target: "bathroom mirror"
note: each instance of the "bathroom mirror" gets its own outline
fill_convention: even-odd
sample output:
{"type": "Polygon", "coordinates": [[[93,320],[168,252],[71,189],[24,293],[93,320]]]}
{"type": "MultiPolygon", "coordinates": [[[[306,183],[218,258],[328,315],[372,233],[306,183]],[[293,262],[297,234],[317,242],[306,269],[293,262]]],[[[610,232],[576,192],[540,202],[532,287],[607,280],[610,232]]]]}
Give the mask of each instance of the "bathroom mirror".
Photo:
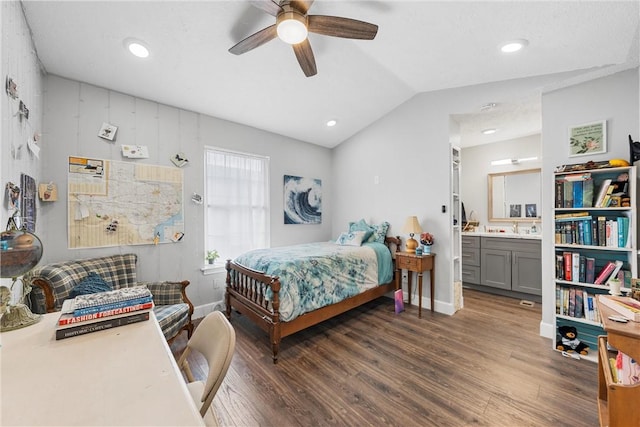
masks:
{"type": "Polygon", "coordinates": [[[488,219],[495,222],[516,221],[531,221],[540,219],[541,207],[541,170],[538,168],[516,171],[488,174],[488,219]]]}

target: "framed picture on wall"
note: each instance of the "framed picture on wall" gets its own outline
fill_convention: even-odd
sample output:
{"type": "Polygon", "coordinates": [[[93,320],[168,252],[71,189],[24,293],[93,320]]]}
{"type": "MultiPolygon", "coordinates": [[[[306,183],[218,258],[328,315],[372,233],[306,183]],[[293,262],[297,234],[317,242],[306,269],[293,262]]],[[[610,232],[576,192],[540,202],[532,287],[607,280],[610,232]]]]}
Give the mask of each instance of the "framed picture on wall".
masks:
{"type": "Polygon", "coordinates": [[[573,157],[606,153],[607,149],[606,132],[606,120],[595,122],[569,127],[569,157],[573,157]]]}
{"type": "Polygon", "coordinates": [[[511,204],[510,207],[510,218],[520,218],[521,216],[521,204],[511,204]]]}

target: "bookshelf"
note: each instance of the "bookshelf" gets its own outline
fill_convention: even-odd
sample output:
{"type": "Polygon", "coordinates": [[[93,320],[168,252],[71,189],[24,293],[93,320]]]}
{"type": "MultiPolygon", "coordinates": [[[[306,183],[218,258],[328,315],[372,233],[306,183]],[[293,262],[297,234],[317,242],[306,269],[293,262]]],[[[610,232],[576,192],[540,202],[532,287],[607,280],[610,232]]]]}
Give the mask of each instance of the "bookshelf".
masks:
{"type": "MultiPolygon", "coordinates": [[[[609,292],[609,280],[615,276],[620,279],[623,292],[629,290],[631,277],[637,277],[637,222],[636,167],[628,166],[555,173],[554,186],[554,226],[555,290],[556,306],[555,323],[556,329],[562,325],[574,326],[578,332],[578,339],[590,346],[589,355],[582,357],[593,362],[597,361],[598,336],[604,333],[596,302],[597,295],[609,292]]],[[[557,349],[557,333],[552,346],[557,349]]]]}
{"type": "Polygon", "coordinates": [[[603,304],[598,304],[602,313],[603,326],[608,335],[599,337],[598,354],[599,358],[598,403],[600,426],[618,427],[625,426],[640,426],[640,410],[637,404],[640,400],[640,384],[632,385],[625,385],[614,382],[608,360],[612,356],[607,349],[607,343],[614,348],[627,354],[636,360],[640,360],[640,323],[634,322],[620,323],[609,320],[608,315],[618,313],[603,304]]]}

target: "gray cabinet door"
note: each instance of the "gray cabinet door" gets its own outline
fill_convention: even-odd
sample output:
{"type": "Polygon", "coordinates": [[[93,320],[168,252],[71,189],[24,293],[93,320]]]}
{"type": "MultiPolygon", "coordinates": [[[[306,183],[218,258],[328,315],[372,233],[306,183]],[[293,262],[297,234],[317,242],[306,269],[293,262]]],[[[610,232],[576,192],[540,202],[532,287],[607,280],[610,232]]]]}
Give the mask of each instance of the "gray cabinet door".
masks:
{"type": "Polygon", "coordinates": [[[492,249],[481,249],[481,285],[504,289],[511,290],[511,276],[512,272],[511,265],[511,251],[492,249]]]}
{"type": "Polygon", "coordinates": [[[541,295],[541,258],[540,253],[522,252],[515,251],[512,253],[513,261],[512,290],[535,295],[541,295]]]}

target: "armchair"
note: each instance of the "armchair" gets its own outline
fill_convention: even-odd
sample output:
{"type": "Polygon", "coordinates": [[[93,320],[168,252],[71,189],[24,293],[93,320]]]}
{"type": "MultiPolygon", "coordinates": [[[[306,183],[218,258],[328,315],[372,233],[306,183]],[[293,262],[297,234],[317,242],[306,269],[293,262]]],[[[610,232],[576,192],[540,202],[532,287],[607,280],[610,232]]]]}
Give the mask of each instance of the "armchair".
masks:
{"type": "Polygon", "coordinates": [[[99,275],[115,289],[126,287],[144,285],[151,291],[155,305],[154,313],[169,344],[182,330],[186,330],[190,339],[194,328],[191,318],[194,309],[193,305],[186,295],[186,288],[190,282],[185,280],[180,282],[136,282],[136,270],[137,254],[123,254],[89,259],[68,261],[49,264],[37,267],[24,276],[23,280],[34,288],[29,296],[32,312],[42,314],[61,310],[63,301],[68,298],[71,290],[91,272],[95,272],[99,275]]]}

